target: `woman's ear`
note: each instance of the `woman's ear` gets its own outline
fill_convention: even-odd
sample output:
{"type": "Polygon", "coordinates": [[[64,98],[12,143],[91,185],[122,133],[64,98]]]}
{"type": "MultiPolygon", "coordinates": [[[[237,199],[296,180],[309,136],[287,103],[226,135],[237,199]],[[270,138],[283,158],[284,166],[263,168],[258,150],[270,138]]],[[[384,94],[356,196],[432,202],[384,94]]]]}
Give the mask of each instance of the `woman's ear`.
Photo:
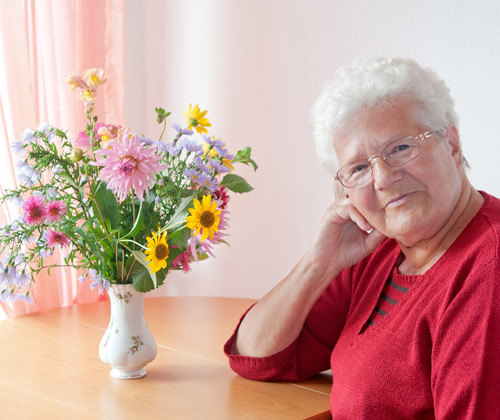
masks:
{"type": "Polygon", "coordinates": [[[462,167],[464,162],[462,152],[458,131],[455,126],[451,126],[446,129],[445,138],[448,143],[451,147],[452,155],[456,163],[457,167],[462,167]]]}
{"type": "Polygon", "coordinates": [[[334,181],[334,186],[333,184],[334,190],[334,200],[337,204],[338,203],[344,200],[348,197],[348,191],[339,181],[335,180],[334,181]]]}

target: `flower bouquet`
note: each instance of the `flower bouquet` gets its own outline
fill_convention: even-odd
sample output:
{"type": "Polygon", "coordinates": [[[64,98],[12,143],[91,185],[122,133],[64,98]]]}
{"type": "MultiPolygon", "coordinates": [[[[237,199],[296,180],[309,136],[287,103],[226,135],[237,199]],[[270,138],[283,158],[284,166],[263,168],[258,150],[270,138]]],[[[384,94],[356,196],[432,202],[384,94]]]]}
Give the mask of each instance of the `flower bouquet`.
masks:
{"type": "Polygon", "coordinates": [[[66,132],[44,123],[35,130],[25,129],[20,141],[12,141],[12,149],[20,159],[16,164],[19,187],[14,190],[7,190],[1,198],[2,203],[13,203],[20,208],[19,217],[2,228],[0,239],[0,300],[9,301],[20,299],[30,300],[29,293],[39,271],[61,266],[79,269],[79,280],[91,279],[90,288],[99,287],[101,293],[112,284],[132,284],[137,291],[147,292],[161,285],[170,270],[189,271],[192,263],[213,255],[213,246],[224,241],[228,226],[229,192],[244,193],[253,189],[243,178],[233,173],[235,163],[256,166],[249,147],[231,154],[223,141],[207,135],[211,124],[204,111],[190,105],[184,115],[187,121],[185,127],[174,123],[175,137],[169,143],[163,139],[170,113],[156,107],[156,120],[164,127],[159,139],[150,139],[132,132],[129,128],[99,122],[93,111],[98,87],[105,82],[102,69],[88,69],[81,76],[74,74],[66,79],[73,89],[79,89],[88,121],[84,130],[73,140],[68,139],[66,132]]]}

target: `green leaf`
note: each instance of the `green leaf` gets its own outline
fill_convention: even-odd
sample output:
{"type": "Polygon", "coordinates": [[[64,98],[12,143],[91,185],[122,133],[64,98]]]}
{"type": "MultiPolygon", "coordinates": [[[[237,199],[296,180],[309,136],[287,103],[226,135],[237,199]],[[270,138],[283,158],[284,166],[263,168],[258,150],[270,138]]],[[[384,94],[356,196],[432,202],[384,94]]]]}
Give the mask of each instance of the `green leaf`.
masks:
{"type": "MultiPolygon", "coordinates": [[[[191,229],[184,227],[184,228],[176,231],[171,234],[168,235],[168,240],[172,245],[176,245],[181,251],[186,249],[186,245],[191,235],[191,229]]],[[[170,250],[173,251],[173,249],[170,250]]]]}
{"type": "Polygon", "coordinates": [[[248,183],[245,179],[238,175],[234,174],[226,174],[219,185],[221,185],[226,187],[232,191],[236,193],[244,193],[252,191],[254,189],[248,183]]]}
{"type": "Polygon", "coordinates": [[[130,276],[134,289],[140,292],[146,293],[162,285],[168,271],[167,269],[162,269],[156,273],[156,286],[151,277],[150,271],[141,264],[135,264],[132,268],[130,276]]]}
{"type": "Polygon", "coordinates": [[[143,205],[143,201],[141,201],[140,204],[139,210],[136,216],[136,219],[134,225],[130,231],[124,236],[120,239],[128,238],[126,237],[132,236],[132,237],[136,235],[142,230],[143,224],[142,211],[143,205]]]}
{"type": "Polygon", "coordinates": [[[188,208],[193,207],[193,197],[191,196],[184,199],[181,203],[172,217],[165,227],[169,229],[177,225],[179,226],[176,230],[177,230],[184,226],[185,220],[189,213],[188,208]]]}
{"type": "Polygon", "coordinates": [[[98,186],[93,196],[93,201],[92,205],[95,216],[99,218],[103,226],[106,226],[108,230],[117,229],[119,222],[119,205],[112,191],[108,189],[105,183],[101,182],[98,186]]]}
{"type": "MultiPolygon", "coordinates": [[[[148,269],[149,261],[146,260],[146,255],[142,252],[136,251],[132,251],[132,253],[136,260],[138,262],[145,268],[148,273],[153,285],[153,288],[157,288],[157,283],[156,274],[151,272],[149,268],[148,269]]],[[[142,278],[143,276],[141,275],[141,285],[145,280],[142,278]]],[[[135,286],[134,280],[133,278],[134,287],[136,290],[143,291],[138,289],[135,286]]],[[[132,275],[134,275],[134,270],[132,270],[132,275]]],[[[139,279],[136,280],[139,281],[139,279]]],[[[143,271],[142,269],[141,272],[143,271]]]]}
{"type": "Polygon", "coordinates": [[[134,289],[138,291],[144,293],[153,290],[155,287],[150,275],[149,271],[142,266],[137,263],[133,268],[130,276],[134,289]]]}
{"type": "Polygon", "coordinates": [[[238,151],[232,161],[232,163],[240,162],[247,165],[252,165],[255,172],[258,168],[258,166],[256,162],[252,159],[251,158],[251,148],[249,147],[244,148],[246,149],[240,150],[238,151]]]}

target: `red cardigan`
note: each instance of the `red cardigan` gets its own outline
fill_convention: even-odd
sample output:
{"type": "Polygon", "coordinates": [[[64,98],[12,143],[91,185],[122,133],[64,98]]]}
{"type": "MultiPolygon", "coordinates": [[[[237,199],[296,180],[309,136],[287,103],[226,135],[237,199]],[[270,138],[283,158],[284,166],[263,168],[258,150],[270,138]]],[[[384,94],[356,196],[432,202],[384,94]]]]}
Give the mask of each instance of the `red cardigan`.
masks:
{"type": "Polygon", "coordinates": [[[333,376],[331,396],[332,419],[500,419],[500,200],[484,193],[485,201],[478,213],[444,255],[425,274],[413,276],[401,275],[394,269],[400,250],[395,240],[385,240],[374,253],[335,278],[313,307],[297,340],[283,351],[266,358],[254,358],[230,354],[234,333],[224,347],[232,368],[242,376],[255,380],[294,381],[303,380],[331,367],[333,376]],[[361,334],[362,327],[372,315],[388,278],[391,274],[394,282],[409,289],[390,312],[361,334]]]}

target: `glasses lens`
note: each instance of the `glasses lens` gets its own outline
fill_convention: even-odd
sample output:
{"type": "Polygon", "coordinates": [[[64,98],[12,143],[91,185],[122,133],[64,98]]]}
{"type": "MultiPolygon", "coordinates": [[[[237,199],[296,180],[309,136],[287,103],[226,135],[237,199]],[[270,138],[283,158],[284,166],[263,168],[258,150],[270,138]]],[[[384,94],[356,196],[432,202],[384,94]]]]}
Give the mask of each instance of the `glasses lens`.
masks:
{"type": "Polygon", "coordinates": [[[361,160],[357,161],[351,162],[345,165],[339,170],[337,174],[338,178],[343,185],[348,188],[352,188],[362,184],[371,178],[372,170],[370,162],[367,160],[361,160]]]}
{"type": "Polygon", "coordinates": [[[417,140],[413,137],[407,137],[399,139],[392,142],[387,145],[381,150],[380,154],[384,159],[386,163],[392,166],[398,166],[408,162],[416,157],[420,152],[419,144],[417,140]]]}

